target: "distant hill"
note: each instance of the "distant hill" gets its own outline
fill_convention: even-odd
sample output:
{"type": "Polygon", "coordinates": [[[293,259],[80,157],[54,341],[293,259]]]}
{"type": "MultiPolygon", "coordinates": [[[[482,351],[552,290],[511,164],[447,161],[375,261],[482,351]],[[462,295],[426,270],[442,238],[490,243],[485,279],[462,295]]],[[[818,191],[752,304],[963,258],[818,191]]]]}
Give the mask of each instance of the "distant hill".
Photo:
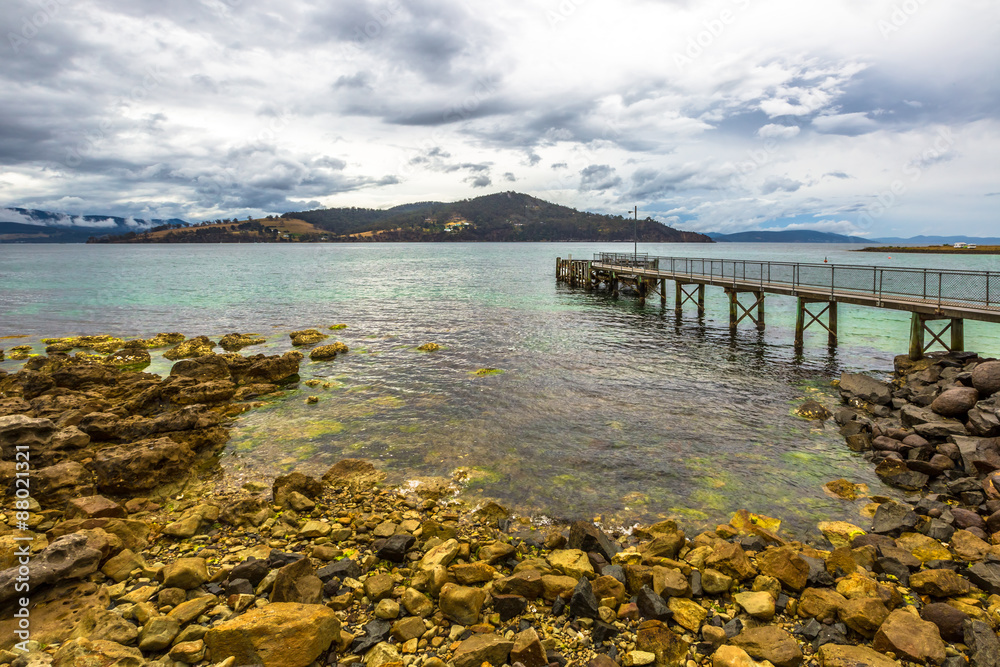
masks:
{"type": "Polygon", "coordinates": [[[0,208],[0,243],[84,243],[90,236],[105,234],[117,235],[164,226],[185,227],[189,224],[181,219],[159,220],[148,220],[101,215],[70,216],[66,214],[32,209],[16,208],[0,208]]]}
{"type": "Polygon", "coordinates": [[[503,192],[451,203],[433,202],[407,205],[386,210],[350,208],[338,208],[288,213],[283,216],[303,220],[332,235],[340,241],[631,241],[634,233],[643,242],[713,242],[706,236],[699,233],[680,231],[649,218],[637,222],[621,216],[611,216],[579,211],[516,192],[503,192]]]}
{"type": "Polygon", "coordinates": [[[181,228],[158,229],[92,239],[99,243],[249,243],[272,242],[385,242],[408,241],[631,241],[634,233],[642,242],[713,242],[706,236],[698,233],[679,231],[649,218],[637,221],[620,216],[609,216],[579,211],[515,192],[504,192],[451,203],[423,202],[401,205],[389,209],[337,208],[285,213],[281,216],[247,221],[227,220],[211,223],[200,223],[181,228]]]}
{"type": "Polygon", "coordinates": [[[761,230],[729,234],[713,233],[707,233],[709,237],[718,242],[780,243],[871,243],[872,240],[858,237],[811,230],[790,230],[772,231],[761,230]]]}
{"type": "Polygon", "coordinates": [[[891,244],[896,244],[903,243],[907,245],[930,245],[951,244],[960,242],[983,245],[1000,245],[1000,238],[994,237],[945,236],[925,236],[924,235],[907,238],[892,237],[886,238],[871,239],[871,242],[891,244]]]}

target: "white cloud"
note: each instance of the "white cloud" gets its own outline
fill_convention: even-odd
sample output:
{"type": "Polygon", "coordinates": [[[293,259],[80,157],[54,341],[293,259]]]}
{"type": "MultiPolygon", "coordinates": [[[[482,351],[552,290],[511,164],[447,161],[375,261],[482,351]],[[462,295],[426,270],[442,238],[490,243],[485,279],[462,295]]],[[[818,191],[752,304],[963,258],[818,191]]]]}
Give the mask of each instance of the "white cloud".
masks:
{"type": "Polygon", "coordinates": [[[801,130],[800,126],[794,125],[788,126],[771,123],[758,128],[757,135],[765,139],[773,138],[784,139],[789,139],[793,138],[799,134],[801,130]]]}

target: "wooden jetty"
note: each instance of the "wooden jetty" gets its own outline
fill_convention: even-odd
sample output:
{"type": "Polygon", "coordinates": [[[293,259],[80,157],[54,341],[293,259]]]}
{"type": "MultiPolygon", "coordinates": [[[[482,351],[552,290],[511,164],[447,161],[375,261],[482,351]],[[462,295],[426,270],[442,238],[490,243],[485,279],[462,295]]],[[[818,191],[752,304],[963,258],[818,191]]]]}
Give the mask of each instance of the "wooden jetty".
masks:
{"type": "Polygon", "coordinates": [[[690,302],[702,317],[705,312],[705,290],[708,285],[724,288],[729,300],[729,326],[734,332],[745,319],[762,330],[765,325],[765,294],[773,294],[797,297],[795,345],[802,346],[805,330],[814,323],[827,331],[830,346],[837,343],[837,305],[841,303],[912,312],[909,355],[919,360],[935,342],[952,351],[964,350],[964,323],[966,319],[1000,323],[1000,272],[968,271],[830,264],[767,262],[744,260],[648,256],[636,253],[598,253],[592,260],[556,259],[556,280],[591,290],[606,287],[616,298],[624,285],[633,288],[642,305],[650,295],[659,295],[662,307],[667,307],[667,281],[674,282],[675,310],[679,315],[690,302]]]}

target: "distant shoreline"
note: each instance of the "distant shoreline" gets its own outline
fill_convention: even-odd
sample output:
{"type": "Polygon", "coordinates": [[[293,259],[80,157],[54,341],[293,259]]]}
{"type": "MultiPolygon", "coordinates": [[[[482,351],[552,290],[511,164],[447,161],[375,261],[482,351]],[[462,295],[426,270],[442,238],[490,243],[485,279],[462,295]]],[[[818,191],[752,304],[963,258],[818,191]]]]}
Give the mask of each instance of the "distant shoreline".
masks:
{"type": "Polygon", "coordinates": [[[974,248],[957,248],[950,246],[882,246],[851,249],[852,252],[877,252],[881,253],[888,252],[922,254],[976,255],[1000,255],[1000,245],[981,246],[974,248]]]}

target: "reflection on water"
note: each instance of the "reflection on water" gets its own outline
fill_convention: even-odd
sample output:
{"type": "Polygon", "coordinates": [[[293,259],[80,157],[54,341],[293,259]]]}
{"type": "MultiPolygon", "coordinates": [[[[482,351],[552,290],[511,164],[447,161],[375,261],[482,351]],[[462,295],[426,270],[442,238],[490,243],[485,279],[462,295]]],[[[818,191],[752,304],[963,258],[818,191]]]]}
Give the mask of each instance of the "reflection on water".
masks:
{"type": "MultiPolygon", "coordinates": [[[[613,245],[505,244],[406,244],[359,246],[32,247],[0,250],[5,292],[0,295],[0,335],[27,333],[35,346],[39,337],[98,332],[147,336],[162,330],[217,336],[233,331],[262,332],[269,342],[243,351],[275,353],[290,349],[287,331],[344,322],[349,328],[329,333],[352,349],[332,362],[303,363],[303,383],[287,397],[239,417],[221,464],[223,483],[235,486],[294,470],[316,475],[344,456],[376,458],[395,481],[471,468],[470,492],[493,496],[523,512],[567,518],[600,516],[615,524],[671,516],[713,525],[740,508],[786,518],[786,527],[805,532],[820,518],[858,519],[858,505],[826,497],[821,484],[840,477],[869,485],[872,494],[889,494],[864,460],[847,450],[831,422],[822,427],[793,416],[793,408],[810,397],[834,408],[838,400],[828,381],[844,369],[889,371],[894,352],[906,347],[906,314],[842,306],[840,348],[827,348],[825,333],[808,332],[805,348],[797,354],[791,345],[795,300],[768,297],[766,331],[747,326],[731,334],[723,291],[708,288],[704,318],[689,309],[680,317],[654,299],[641,309],[634,299],[572,289],[554,282],[554,257],[614,249],[613,245]],[[443,346],[434,353],[415,349],[428,341],[443,346]],[[500,368],[504,373],[476,376],[479,368],[500,368]]],[[[761,247],[645,247],[650,253],[763,257],[761,247]]],[[[995,330],[969,326],[967,339],[981,350],[1000,349],[995,330]]],[[[795,247],[798,260],[815,253],[842,262],[835,247],[795,247]]],[[[150,371],[166,373],[171,365],[157,356],[150,371]]],[[[20,365],[7,360],[0,367],[11,371],[20,365]]]]}

